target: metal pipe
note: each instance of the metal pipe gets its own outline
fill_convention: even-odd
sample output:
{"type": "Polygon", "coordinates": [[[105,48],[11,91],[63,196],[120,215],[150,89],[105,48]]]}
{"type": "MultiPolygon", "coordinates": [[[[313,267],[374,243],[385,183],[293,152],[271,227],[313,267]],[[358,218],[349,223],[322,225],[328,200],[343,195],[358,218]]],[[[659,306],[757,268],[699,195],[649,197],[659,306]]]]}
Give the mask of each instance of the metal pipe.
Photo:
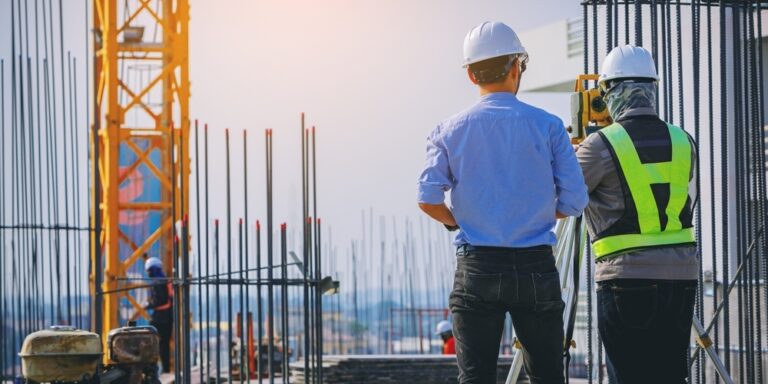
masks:
{"type": "MultiPolygon", "coordinates": [[[[198,120],[194,120],[195,140],[195,186],[196,212],[195,216],[197,240],[196,244],[197,262],[197,276],[203,276],[202,263],[202,249],[201,245],[202,239],[202,233],[200,223],[201,212],[200,195],[200,168],[199,129],[198,120]]],[[[198,284],[198,323],[202,325],[199,330],[199,362],[200,383],[206,383],[205,376],[206,365],[203,360],[203,331],[202,324],[204,323],[203,304],[203,296],[202,285],[198,284]]],[[[207,332],[208,325],[206,322],[205,327],[207,332]]]]}
{"type": "MultiPolygon", "coordinates": [[[[0,230],[0,279],[3,279],[0,283],[0,337],[4,340],[8,340],[6,333],[7,303],[7,296],[6,289],[7,273],[5,267],[6,260],[5,255],[5,240],[4,231],[0,230]]],[[[6,115],[5,108],[5,63],[3,59],[0,59],[0,149],[3,151],[0,154],[0,172],[5,173],[5,119],[6,115]]],[[[0,177],[0,222],[5,222],[5,215],[6,211],[5,204],[5,179],[0,177]]],[[[0,372],[6,372],[6,343],[0,343],[0,372]]]]}
{"type": "MultiPolygon", "coordinates": [[[[216,330],[216,337],[215,348],[216,358],[215,356],[216,364],[216,381],[218,384],[221,380],[221,322],[220,299],[220,288],[219,284],[215,284],[215,294],[216,330]]],[[[218,274],[220,267],[219,240],[219,223],[218,219],[214,219],[214,249],[215,269],[218,274]]]]}
{"type": "Polygon", "coordinates": [[[191,296],[190,281],[189,277],[191,272],[190,266],[189,239],[188,218],[185,213],[182,223],[182,236],[181,240],[182,252],[181,286],[182,294],[182,325],[184,341],[183,346],[183,379],[192,381],[192,369],[191,350],[193,347],[191,336],[191,319],[192,313],[190,300],[191,296]]]}
{"type": "MultiPolygon", "coordinates": [[[[35,153],[40,156],[42,149],[42,128],[40,108],[40,82],[39,47],[39,28],[38,24],[39,20],[38,13],[39,9],[37,3],[34,3],[34,19],[35,47],[35,93],[36,99],[34,103],[34,108],[36,115],[36,119],[32,113],[30,119],[34,119],[38,133],[35,153]]],[[[37,187],[32,190],[41,191],[43,187],[42,180],[43,169],[41,157],[39,160],[37,167],[33,166],[33,171],[37,176],[37,187]]],[[[42,242],[44,234],[37,230],[35,238],[42,243],[35,242],[35,254],[39,254],[39,257],[44,256],[44,246],[42,242]]],[[[43,192],[37,192],[37,222],[43,222],[43,192]]],[[[44,282],[45,264],[40,269],[40,277],[38,281],[40,285],[36,287],[37,292],[44,293],[44,282]]],[[[43,303],[38,314],[38,327],[43,327],[45,323],[45,304],[43,303]]],[[[31,57],[28,55],[28,72],[31,74],[31,57]]],[[[39,302],[43,302],[43,296],[39,294],[38,298],[39,302]]],[[[27,80],[31,84],[31,76],[27,80]]],[[[35,162],[35,155],[31,161],[35,162]]],[[[31,92],[33,87],[29,86],[31,92]]],[[[35,130],[31,129],[33,135],[35,130]]],[[[31,105],[29,109],[34,109],[31,105]]]]}
{"type": "MultiPolygon", "coordinates": [[[[314,276],[314,280],[318,282],[323,278],[322,269],[320,226],[321,224],[317,209],[317,179],[316,130],[313,125],[312,130],[312,194],[313,217],[316,219],[315,234],[315,262],[314,264],[316,268],[314,276]]],[[[323,314],[322,293],[318,284],[315,289],[316,298],[315,301],[316,306],[315,313],[317,317],[315,323],[317,328],[316,333],[316,342],[317,340],[316,352],[317,356],[315,361],[316,379],[317,383],[323,383],[323,351],[324,343],[323,320],[323,314]]]]}
{"type": "MultiPolygon", "coordinates": [[[[170,218],[173,223],[171,227],[172,240],[171,267],[170,275],[178,279],[180,278],[179,258],[179,235],[177,232],[175,223],[176,213],[176,190],[177,186],[176,181],[176,171],[173,159],[173,155],[171,155],[170,165],[171,181],[171,195],[173,196],[171,209],[170,218]]],[[[176,382],[181,382],[181,360],[182,338],[176,341],[176,348],[173,349],[174,357],[174,378],[176,382]]],[[[172,307],[173,321],[173,333],[178,336],[182,334],[180,324],[180,320],[182,316],[181,307],[177,301],[172,307]]],[[[167,152],[173,154],[175,149],[175,130],[170,122],[167,152]]],[[[174,298],[180,297],[180,293],[176,284],[172,284],[174,298]]],[[[164,266],[168,262],[164,260],[164,266]]],[[[163,367],[165,371],[169,368],[163,367]]]]}
{"type": "MultiPolygon", "coordinates": [[[[240,357],[239,378],[242,382],[244,375],[247,375],[247,369],[243,369],[246,365],[245,347],[247,339],[247,330],[243,325],[247,318],[248,313],[245,309],[245,293],[243,289],[246,286],[243,284],[239,284],[240,314],[238,321],[238,327],[240,331],[239,339],[240,337],[240,357]]],[[[238,251],[240,272],[239,273],[240,279],[244,280],[245,276],[242,268],[244,261],[245,254],[244,254],[243,231],[243,219],[240,217],[238,224],[238,251]]]]}
{"type": "Polygon", "coordinates": [[[305,114],[301,112],[301,124],[300,128],[301,144],[301,177],[302,199],[302,241],[303,277],[304,281],[303,292],[304,332],[304,371],[308,381],[310,380],[310,368],[311,342],[312,334],[310,328],[310,318],[309,314],[310,310],[309,295],[309,254],[308,223],[307,170],[306,164],[307,158],[307,148],[308,144],[306,140],[305,127],[305,114]]]}
{"type": "MultiPolygon", "coordinates": [[[[721,102],[720,109],[720,126],[727,129],[721,129],[721,135],[720,142],[724,144],[721,148],[721,172],[726,173],[728,168],[728,134],[727,130],[728,124],[727,98],[729,97],[727,93],[728,87],[727,70],[726,66],[727,60],[726,49],[726,20],[725,7],[719,6],[720,26],[720,98],[721,102]]],[[[722,255],[723,282],[727,284],[727,279],[729,279],[729,259],[728,212],[728,203],[724,203],[721,209],[722,232],[723,236],[722,255]]],[[[723,317],[724,322],[723,335],[723,347],[726,351],[730,351],[730,339],[729,314],[727,310],[723,317]]],[[[721,201],[728,202],[728,178],[723,176],[721,184],[721,201]]],[[[724,363],[726,370],[730,371],[730,353],[725,353],[724,363]]],[[[728,307],[729,301],[728,295],[724,295],[723,300],[726,307],[728,307]]],[[[727,291],[729,286],[724,285],[723,289],[727,291]]]]}
{"type": "Polygon", "coordinates": [[[272,186],[272,130],[268,128],[265,132],[266,139],[265,141],[266,149],[265,153],[266,157],[266,184],[267,222],[267,241],[268,283],[267,287],[268,303],[267,313],[268,329],[268,367],[269,383],[274,384],[274,378],[275,370],[273,358],[274,352],[274,304],[273,271],[272,267],[273,263],[273,229],[272,186]]]}
{"type": "MultiPolygon", "coordinates": [[[[225,146],[226,168],[226,206],[227,228],[227,271],[231,276],[232,270],[232,248],[231,239],[232,235],[231,230],[231,189],[230,166],[230,153],[229,128],[225,129],[225,146]]],[[[233,368],[232,357],[233,342],[232,311],[232,285],[227,283],[227,308],[228,336],[227,353],[229,365],[228,368],[228,375],[232,375],[233,368]]]]}
{"type": "MultiPolygon", "coordinates": [[[[74,119],[75,111],[73,107],[75,103],[73,88],[72,77],[74,61],[71,57],[69,50],[67,54],[68,60],[68,71],[69,117],[70,139],[69,146],[73,158],[70,162],[71,182],[71,191],[72,200],[71,202],[73,222],[77,222],[78,212],[78,205],[77,184],[79,180],[77,176],[76,165],[78,154],[76,144],[77,140],[76,136],[74,119]]],[[[73,275],[73,284],[75,284],[73,292],[79,302],[79,264],[75,258],[74,268],[75,274],[69,273],[67,275],[73,275]]],[[[80,242],[79,233],[73,240],[73,245],[74,250],[70,255],[81,255],[80,242]]],[[[75,308],[74,312],[77,326],[82,328],[80,307],[79,303],[75,303],[75,308]]],[[[34,160],[32,164],[33,173],[32,177],[34,180],[34,160]]]]}
{"type": "Polygon", "coordinates": [[[290,310],[288,306],[288,286],[286,282],[288,278],[287,271],[287,240],[286,236],[287,230],[287,226],[284,222],[280,228],[281,256],[281,275],[282,279],[281,286],[281,326],[282,356],[282,364],[281,373],[283,384],[288,384],[288,366],[289,352],[288,354],[289,322],[290,310]]]}
{"type": "MultiPolygon", "coordinates": [[[[257,352],[256,370],[259,384],[262,384],[263,373],[262,360],[263,324],[262,323],[263,319],[262,312],[263,308],[261,284],[257,288],[257,352]]],[[[256,259],[258,274],[257,276],[260,281],[262,277],[261,268],[261,228],[260,221],[256,220],[256,259]]]]}
{"type": "MultiPolygon", "coordinates": [[[[248,183],[247,138],[247,130],[243,130],[243,174],[244,190],[243,194],[244,210],[245,216],[243,226],[246,232],[244,242],[244,259],[245,263],[244,270],[249,270],[249,253],[247,229],[248,227],[248,183]]],[[[250,353],[252,346],[250,345],[252,332],[252,319],[250,307],[250,293],[248,289],[246,289],[246,294],[244,298],[245,302],[246,326],[245,332],[248,336],[249,348],[248,350],[250,353]]],[[[251,368],[251,354],[248,352],[245,367],[246,382],[250,382],[251,368]]]]}
{"type": "MultiPolygon", "coordinates": [[[[190,271],[188,213],[184,210],[186,198],[184,192],[187,188],[183,185],[187,177],[178,177],[180,201],[178,217],[181,218],[182,224],[180,261],[181,287],[182,298],[181,309],[181,324],[183,341],[181,339],[181,352],[183,363],[182,372],[184,380],[192,380],[191,365],[191,321],[190,288],[189,283],[190,271]]],[[[178,152],[179,175],[186,175],[185,166],[189,166],[184,159],[187,159],[188,155],[184,151],[185,146],[184,143],[188,141],[188,137],[185,137],[186,132],[183,127],[186,124],[182,122],[182,128],[177,129],[179,133],[178,152]]],[[[175,184],[177,179],[173,179],[175,184]]]]}
{"type": "MultiPolygon", "coordinates": [[[[318,328],[317,331],[318,337],[317,341],[318,345],[316,349],[317,355],[315,368],[317,373],[317,383],[323,383],[323,367],[322,363],[323,359],[324,348],[323,317],[322,319],[323,309],[322,299],[323,291],[322,293],[319,283],[315,289],[317,295],[316,306],[317,304],[316,312],[318,319],[316,323],[318,328]]],[[[321,235],[321,220],[318,218],[316,222],[316,236],[315,234],[317,262],[316,264],[318,273],[317,274],[316,282],[319,282],[322,277],[320,273],[320,263],[321,257],[320,253],[321,235]]]]}
{"type": "MultiPolygon", "coordinates": [[[[205,181],[204,185],[205,199],[205,248],[206,274],[210,274],[210,236],[209,231],[210,227],[209,204],[209,189],[208,134],[208,123],[204,124],[204,161],[205,181]]],[[[205,337],[206,337],[205,344],[206,345],[205,352],[205,360],[201,366],[207,367],[209,372],[207,376],[211,377],[210,360],[210,353],[211,349],[210,340],[211,333],[210,328],[210,301],[210,288],[207,284],[205,287],[206,301],[206,308],[205,312],[206,316],[205,337]]],[[[218,377],[219,365],[216,368],[218,377]]],[[[217,301],[218,303],[218,294],[217,301]]],[[[218,349],[217,354],[218,357],[218,349]]]]}

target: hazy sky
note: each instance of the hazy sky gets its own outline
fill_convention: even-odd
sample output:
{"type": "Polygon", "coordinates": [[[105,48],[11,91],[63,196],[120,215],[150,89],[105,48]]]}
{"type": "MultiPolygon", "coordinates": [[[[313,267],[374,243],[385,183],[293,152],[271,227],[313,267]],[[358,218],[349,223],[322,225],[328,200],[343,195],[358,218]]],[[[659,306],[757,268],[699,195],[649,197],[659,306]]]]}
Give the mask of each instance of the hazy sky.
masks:
{"type": "MultiPolygon", "coordinates": [[[[224,162],[222,144],[223,129],[228,126],[233,132],[234,211],[242,210],[241,131],[249,129],[250,218],[265,218],[263,171],[264,163],[263,128],[274,128],[276,221],[296,226],[300,222],[299,114],[306,111],[308,124],[318,126],[318,173],[320,217],[333,228],[335,241],[345,243],[350,236],[358,235],[361,211],[373,207],[375,215],[417,217],[416,181],[424,160],[425,138],[438,122],[475,102],[478,92],[469,82],[461,63],[463,37],[469,29],[485,20],[503,20],[519,32],[564,19],[580,16],[581,8],[577,0],[323,0],[278,0],[265,1],[231,0],[191,0],[190,45],[191,117],[211,124],[212,216],[224,217],[223,202],[224,162]]],[[[78,79],[85,79],[86,6],[91,1],[63,0],[65,45],[77,59],[78,79]]],[[[0,0],[0,59],[10,59],[10,0],[0,0]]],[[[567,98],[538,95],[520,95],[524,100],[549,109],[565,119],[567,98]]],[[[85,92],[81,92],[81,124],[85,133],[85,92]]],[[[33,4],[49,4],[45,1],[27,3],[33,13],[33,4]]]]}
{"type": "MultiPolygon", "coordinates": [[[[360,211],[372,206],[377,214],[416,217],[416,180],[423,163],[426,136],[440,120],[474,103],[478,95],[460,66],[463,39],[468,29],[485,20],[503,20],[519,32],[581,14],[579,2],[574,0],[516,1],[403,0],[260,1],[192,1],[190,41],[193,115],[211,123],[214,128],[252,129],[275,128],[277,200],[283,201],[276,214],[295,223],[299,210],[299,112],[307,112],[308,123],[318,125],[319,196],[321,217],[334,227],[335,234],[354,233],[360,222],[360,211]]],[[[263,155],[262,133],[258,131],[258,140],[254,140],[260,168],[263,155]]],[[[552,104],[536,95],[523,98],[535,104],[552,104]]],[[[262,188],[256,185],[256,200],[261,208],[262,188]]]]}

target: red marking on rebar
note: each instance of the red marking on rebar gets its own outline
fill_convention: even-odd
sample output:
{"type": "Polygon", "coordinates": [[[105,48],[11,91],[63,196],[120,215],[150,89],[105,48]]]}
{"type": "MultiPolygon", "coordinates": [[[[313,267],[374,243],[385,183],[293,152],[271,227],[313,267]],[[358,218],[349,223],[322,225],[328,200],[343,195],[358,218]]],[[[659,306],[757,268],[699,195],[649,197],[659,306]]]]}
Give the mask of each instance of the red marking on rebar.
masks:
{"type": "Polygon", "coordinates": [[[266,128],[265,134],[266,132],[266,136],[271,136],[272,134],[272,130],[273,129],[269,128],[267,130],[266,128]]]}
{"type": "Polygon", "coordinates": [[[206,122],[204,125],[204,130],[208,131],[206,130],[208,130],[208,125],[206,122]]]}
{"type": "Polygon", "coordinates": [[[218,219],[214,219],[214,225],[217,226],[219,225],[219,221],[218,219]]]}
{"type": "Polygon", "coordinates": [[[198,119],[196,119],[194,121],[196,126],[197,124],[198,126],[198,119]]]}
{"type": "Polygon", "coordinates": [[[287,223],[282,223],[281,226],[281,230],[286,230],[287,228],[287,223]]]}
{"type": "Polygon", "coordinates": [[[239,218],[239,224],[242,225],[243,223],[243,218],[239,218]]]}
{"type": "Polygon", "coordinates": [[[317,218],[317,224],[319,225],[321,223],[321,219],[319,218],[317,218]]]}
{"type": "Polygon", "coordinates": [[[260,230],[261,224],[260,226],[260,222],[258,219],[256,222],[256,226],[257,230],[260,230]]]}
{"type": "Polygon", "coordinates": [[[312,132],[314,135],[316,127],[314,126],[312,126],[312,132]]]}
{"type": "Polygon", "coordinates": [[[307,224],[311,224],[312,222],[312,217],[310,216],[311,217],[307,217],[307,224]]]}
{"type": "Polygon", "coordinates": [[[179,238],[178,236],[174,236],[174,242],[178,243],[179,242],[179,238]]]}
{"type": "Polygon", "coordinates": [[[229,134],[229,128],[225,128],[225,133],[228,134],[229,134]]]}

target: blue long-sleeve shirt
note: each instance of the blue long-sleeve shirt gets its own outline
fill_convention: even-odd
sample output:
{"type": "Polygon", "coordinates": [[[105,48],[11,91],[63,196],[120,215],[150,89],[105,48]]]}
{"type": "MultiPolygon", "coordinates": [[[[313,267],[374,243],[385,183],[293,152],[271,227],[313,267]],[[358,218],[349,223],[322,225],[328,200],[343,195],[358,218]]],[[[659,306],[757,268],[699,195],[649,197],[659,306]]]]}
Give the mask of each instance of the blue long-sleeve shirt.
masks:
{"type": "Polygon", "coordinates": [[[480,246],[513,247],[526,247],[556,244],[556,238],[553,232],[556,211],[572,216],[580,214],[589,201],[586,186],[567,133],[559,118],[520,101],[511,93],[492,93],[481,97],[480,101],[468,109],[440,123],[427,139],[427,153],[425,166],[418,183],[418,199],[420,203],[439,204],[444,202],[445,192],[450,191],[453,214],[460,228],[454,241],[455,245],[470,244],[480,246]]]}

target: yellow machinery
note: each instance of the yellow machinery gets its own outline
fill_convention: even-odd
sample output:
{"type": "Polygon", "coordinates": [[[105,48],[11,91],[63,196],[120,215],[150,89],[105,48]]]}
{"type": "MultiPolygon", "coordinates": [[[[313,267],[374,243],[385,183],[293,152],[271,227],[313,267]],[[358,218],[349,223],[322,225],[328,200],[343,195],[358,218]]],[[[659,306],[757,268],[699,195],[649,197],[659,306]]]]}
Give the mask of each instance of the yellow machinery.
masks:
{"type": "Polygon", "coordinates": [[[584,85],[589,81],[594,81],[598,80],[599,75],[595,74],[583,74],[578,76],[575,85],[574,92],[571,97],[571,116],[572,120],[569,130],[572,140],[574,144],[581,142],[593,130],[589,128],[597,129],[606,126],[610,123],[610,119],[606,105],[600,93],[599,89],[595,88],[587,89],[584,85]]]}
{"type": "Polygon", "coordinates": [[[102,267],[91,271],[91,289],[101,307],[94,308],[96,318],[101,317],[100,333],[105,343],[108,331],[121,327],[121,300],[127,300],[134,309],[146,317],[146,313],[135,297],[136,288],[143,285],[131,282],[128,273],[146,253],[151,252],[163,260],[168,276],[173,272],[174,223],[182,219],[188,210],[189,150],[189,101],[188,38],[189,6],[187,0],[93,0],[94,88],[94,133],[91,143],[97,166],[92,175],[94,197],[91,209],[92,226],[97,228],[91,239],[93,265],[102,267]],[[146,234],[128,233],[122,227],[125,217],[158,217],[158,225],[146,234]],[[152,193],[143,193],[143,198],[129,199],[120,189],[140,170],[143,179],[141,184],[157,186],[152,193]],[[148,69],[142,82],[126,78],[126,68],[137,68],[140,64],[148,69]],[[144,29],[154,28],[153,42],[144,42],[144,29]]]}

